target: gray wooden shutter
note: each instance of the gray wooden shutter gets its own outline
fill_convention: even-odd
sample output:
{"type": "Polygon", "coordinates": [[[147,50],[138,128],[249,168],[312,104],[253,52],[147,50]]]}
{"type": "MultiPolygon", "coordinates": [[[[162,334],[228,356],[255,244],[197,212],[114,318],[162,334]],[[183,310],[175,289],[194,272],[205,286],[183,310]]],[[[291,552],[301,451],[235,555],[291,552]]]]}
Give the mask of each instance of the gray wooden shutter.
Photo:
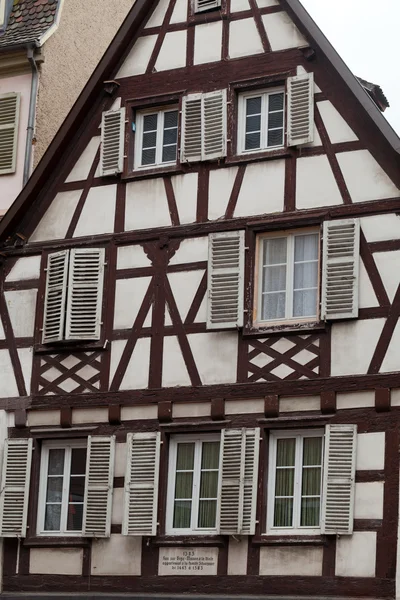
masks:
{"type": "Polygon", "coordinates": [[[62,340],[64,336],[64,330],[66,306],[67,283],[69,259],[69,250],[64,250],[59,252],[53,253],[48,255],[46,279],[46,286],[44,302],[44,313],[42,343],[48,343],[56,342],[62,340]]]}
{"type": "Polygon", "coordinates": [[[256,509],[260,429],[256,429],[222,430],[221,435],[221,471],[219,491],[220,503],[218,525],[219,533],[226,535],[251,535],[255,533],[255,521],[256,509]]]}
{"type": "Polygon", "coordinates": [[[114,466],[115,444],[115,436],[88,436],[88,444],[86,470],[86,478],[83,521],[83,536],[104,537],[110,537],[114,466]]]}
{"type": "Polygon", "coordinates": [[[0,174],[14,173],[16,169],[17,144],[18,138],[18,130],[20,106],[20,93],[9,93],[0,95],[0,174]]]}
{"type": "Polygon", "coordinates": [[[183,98],[183,117],[182,148],[181,161],[192,162],[203,160],[213,160],[226,156],[226,89],[203,94],[195,94],[187,96],[183,98]]]}
{"type": "Polygon", "coordinates": [[[126,535],[139,536],[155,536],[157,532],[157,518],[160,450],[160,432],[149,432],[147,433],[132,433],[127,435],[128,453],[127,466],[125,480],[125,497],[122,533],[126,535]]]}
{"type": "Polygon", "coordinates": [[[1,490],[0,495],[0,537],[25,537],[26,533],[29,489],[31,468],[32,446],[32,439],[5,439],[1,490]]]}
{"type": "Polygon", "coordinates": [[[323,227],[323,258],[321,315],[323,319],[341,319],[354,318],[358,316],[359,261],[360,233],[360,226],[358,218],[334,221],[325,221],[323,227]]]}
{"type": "Polygon", "coordinates": [[[207,329],[224,328],[232,328],[243,325],[244,266],[244,231],[214,233],[209,235],[208,280],[207,329]]]}
{"type": "Polygon", "coordinates": [[[202,94],[194,94],[183,97],[182,141],[181,162],[195,162],[202,160],[202,138],[203,134],[202,119],[202,94]]]}
{"type": "Polygon", "coordinates": [[[125,108],[121,108],[117,110],[103,112],[102,116],[101,131],[101,145],[100,168],[101,176],[114,175],[123,171],[124,149],[125,115],[125,108]]]}
{"type": "Polygon", "coordinates": [[[81,248],[70,250],[70,261],[66,323],[66,340],[98,340],[100,337],[103,290],[105,248],[81,248]]]}
{"type": "Polygon", "coordinates": [[[314,132],[314,82],[313,73],[308,73],[290,77],[287,82],[288,90],[288,146],[295,146],[313,142],[314,132]]]}
{"type": "Polygon", "coordinates": [[[321,528],[321,532],[327,534],[351,534],[353,530],[353,518],[354,504],[356,443],[357,425],[331,424],[326,426],[323,489],[323,498],[321,528]]]}
{"type": "Polygon", "coordinates": [[[194,9],[195,13],[203,12],[209,10],[220,7],[221,5],[221,0],[195,0],[195,4],[194,9]]]}

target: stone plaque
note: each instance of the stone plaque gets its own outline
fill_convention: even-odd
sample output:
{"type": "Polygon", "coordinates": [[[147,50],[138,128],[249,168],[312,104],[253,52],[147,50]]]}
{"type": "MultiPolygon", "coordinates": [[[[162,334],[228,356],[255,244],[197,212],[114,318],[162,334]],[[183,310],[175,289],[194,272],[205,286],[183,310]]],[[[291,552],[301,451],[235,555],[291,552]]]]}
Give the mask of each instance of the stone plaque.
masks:
{"type": "Polygon", "coordinates": [[[209,548],[169,547],[165,548],[161,547],[159,551],[159,575],[217,575],[218,548],[209,548]]]}

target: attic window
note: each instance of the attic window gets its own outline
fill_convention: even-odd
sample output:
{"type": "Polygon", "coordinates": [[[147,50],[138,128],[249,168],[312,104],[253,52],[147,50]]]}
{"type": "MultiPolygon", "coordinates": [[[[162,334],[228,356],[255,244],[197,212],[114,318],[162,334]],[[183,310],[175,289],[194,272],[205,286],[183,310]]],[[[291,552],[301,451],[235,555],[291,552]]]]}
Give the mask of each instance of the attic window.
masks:
{"type": "Polygon", "coordinates": [[[207,11],[219,8],[221,7],[221,0],[194,0],[194,13],[198,13],[207,11]]]}

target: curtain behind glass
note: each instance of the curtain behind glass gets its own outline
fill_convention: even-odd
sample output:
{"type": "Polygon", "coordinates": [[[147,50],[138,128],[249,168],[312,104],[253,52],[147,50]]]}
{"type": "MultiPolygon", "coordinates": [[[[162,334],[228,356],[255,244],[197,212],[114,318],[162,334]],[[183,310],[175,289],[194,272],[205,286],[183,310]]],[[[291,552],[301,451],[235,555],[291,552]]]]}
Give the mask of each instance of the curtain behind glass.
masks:
{"type": "Polygon", "coordinates": [[[322,475],[322,438],[311,437],[313,438],[303,438],[303,454],[302,477],[301,519],[300,525],[307,527],[319,526],[320,522],[321,477],[322,475]]]}
{"type": "Polygon", "coordinates": [[[191,524],[192,499],[193,489],[194,462],[195,450],[195,442],[190,443],[178,443],[177,448],[176,475],[175,484],[175,494],[173,524],[173,528],[190,528],[191,524]]]}
{"type": "Polygon", "coordinates": [[[218,487],[219,468],[220,442],[202,442],[202,452],[200,482],[199,506],[198,523],[198,528],[214,528],[216,525],[216,518],[218,487]]]}
{"type": "Polygon", "coordinates": [[[277,439],[276,461],[274,521],[274,527],[289,527],[293,526],[294,483],[295,471],[295,462],[296,442],[296,438],[277,439]]]}
{"type": "Polygon", "coordinates": [[[305,317],[308,316],[316,316],[317,308],[318,265],[318,246],[319,238],[318,234],[311,234],[309,235],[300,235],[295,237],[294,260],[293,316],[305,317]]]}
{"type": "Polygon", "coordinates": [[[263,251],[262,255],[263,259],[262,270],[262,320],[271,320],[285,317],[286,305],[286,281],[287,259],[287,238],[272,238],[263,240],[263,251]]]}
{"type": "Polygon", "coordinates": [[[65,449],[50,449],[48,456],[48,465],[47,484],[46,499],[45,514],[44,531],[60,531],[63,483],[65,453],[65,449]]]}

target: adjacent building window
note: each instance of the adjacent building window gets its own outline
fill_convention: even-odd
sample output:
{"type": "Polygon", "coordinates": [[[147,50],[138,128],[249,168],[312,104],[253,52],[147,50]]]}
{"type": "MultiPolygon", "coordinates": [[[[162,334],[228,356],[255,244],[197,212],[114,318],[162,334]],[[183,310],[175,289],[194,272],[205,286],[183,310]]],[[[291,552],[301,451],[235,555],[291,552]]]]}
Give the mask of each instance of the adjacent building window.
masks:
{"type": "Polygon", "coordinates": [[[178,117],[179,113],[177,108],[165,110],[154,110],[150,112],[138,112],[136,120],[135,164],[135,168],[146,168],[175,163],[177,158],[178,128],[178,117]]]}
{"type": "Polygon", "coordinates": [[[319,232],[309,232],[305,232],[260,236],[258,243],[258,302],[256,310],[258,322],[312,319],[317,318],[319,267],[319,232]]]}
{"type": "Polygon", "coordinates": [[[41,472],[39,496],[38,525],[38,533],[47,535],[62,534],[78,534],[82,532],[84,502],[86,463],[86,457],[87,453],[86,442],[76,441],[57,443],[53,442],[43,444],[41,460],[41,472]]]}
{"type": "Polygon", "coordinates": [[[271,440],[268,491],[268,530],[287,530],[293,533],[293,530],[316,529],[320,528],[321,512],[322,478],[323,462],[323,447],[324,431],[311,431],[293,432],[288,431],[272,433],[271,440]]]}
{"type": "Polygon", "coordinates": [[[251,152],[282,147],[284,143],[285,103],[285,92],[281,89],[275,89],[261,92],[244,94],[239,96],[238,143],[238,153],[251,152]]]}
{"type": "MultiPolygon", "coordinates": [[[[10,174],[16,172],[18,131],[20,107],[20,93],[8,93],[6,94],[0,94],[0,175],[5,174],[10,174]]],[[[2,15],[1,16],[2,5],[0,0],[0,27],[2,15]]]]}
{"type": "Polygon", "coordinates": [[[178,436],[171,438],[167,508],[167,534],[213,533],[217,531],[218,490],[220,466],[220,436],[209,435],[200,437],[188,436],[178,436]]]}

